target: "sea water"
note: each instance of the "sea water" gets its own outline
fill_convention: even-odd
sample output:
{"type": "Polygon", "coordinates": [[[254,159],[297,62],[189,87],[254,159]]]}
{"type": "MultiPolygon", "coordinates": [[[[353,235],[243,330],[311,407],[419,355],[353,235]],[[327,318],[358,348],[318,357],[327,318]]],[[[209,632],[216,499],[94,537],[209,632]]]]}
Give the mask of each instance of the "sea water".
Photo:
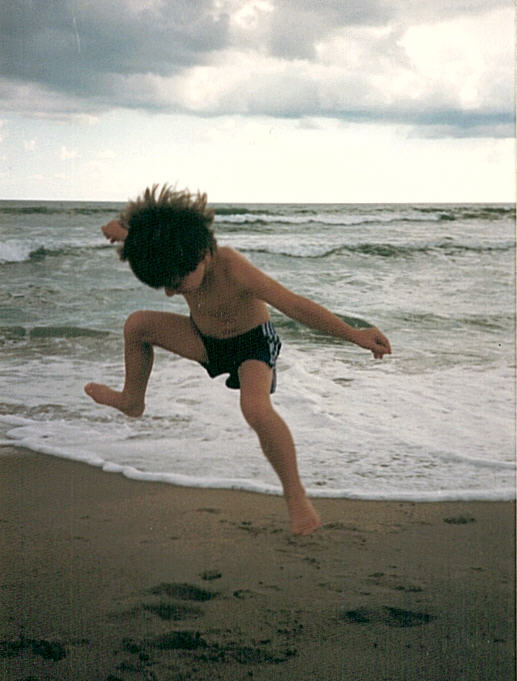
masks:
{"type": "MultiPolygon", "coordinates": [[[[410,500],[506,499],[515,497],[514,206],[506,204],[442,205],[215,205],[218,243],[232,246],[287,287],[322,304],[353,324],[375,323],[391,339],[393,354],[379,361],[360,348],[313,331],[272,310],[272,318],[283,340],[274,404],[290,426],[296,442],[302,477],[311,496],[410,500]]],[[[131,312],[142,308],[187,313],[182,297],[170,298],[139,283],[100,232],[100,226],[116,216],[122,205],[109,203],[5,202],[0,203],[0,344],[1,350],[0,443],[25,446],[37,452],[79,460],[132,477],[185,485],[280,492],[279,484],[240,413],[238,392],[226,389],[223,376],[212,381],[201,366],[157,349],[144,417],[134,420],[91,401],[82,390],[89,380],[121,387],[123,376],[122,323],[131,312]]]]}

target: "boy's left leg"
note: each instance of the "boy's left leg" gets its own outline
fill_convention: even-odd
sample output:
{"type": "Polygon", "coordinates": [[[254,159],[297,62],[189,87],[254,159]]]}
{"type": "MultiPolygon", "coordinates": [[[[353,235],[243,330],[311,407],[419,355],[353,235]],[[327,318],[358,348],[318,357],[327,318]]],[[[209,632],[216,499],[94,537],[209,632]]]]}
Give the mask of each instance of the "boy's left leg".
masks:
{"type": "Polygon", "coordinates": [[[137,417],[143,413],[145,405],[144,398],[153,363],[154,347],[160,347],[185,358],[200,362],[207,361],[205,348],[202,341],[188,316],[172,313],[141,310],[132,313],[125,322],[124,329],[125,378],[123,390],[119,391],[102,384],[90,383],[85,386],[85,391],[95,402],[117,408],[128,416],[137,417]]]}
{"type": "Polygon", "coordinates": [[[306,494],[298,473],[295,446],[290,432],[286,424],[272,406],[270,396],[272,370],[266,363],[256,360],[248,360],[239,367],[241,409],[247,422],[257,434],[263,451],[280,479],[289,511],[292,533],[297,534],[311,534],[320,524],[319,517],[306,494]]]}

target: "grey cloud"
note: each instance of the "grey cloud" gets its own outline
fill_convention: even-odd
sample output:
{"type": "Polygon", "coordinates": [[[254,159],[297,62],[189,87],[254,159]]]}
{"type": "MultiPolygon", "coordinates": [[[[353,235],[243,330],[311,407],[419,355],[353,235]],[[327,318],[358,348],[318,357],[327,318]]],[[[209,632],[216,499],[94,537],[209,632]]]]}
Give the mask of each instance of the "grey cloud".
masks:
{"type": "Polygon", "coordinates": [[[312,58],[315,54],[315,45],[317,41],[325,38],[339,28],[361,25],[377,25],[390,21],[390,15],[385,5],[379,0],[350,0],[346,2],[339,0],[325,0],[315,3],[309,0],[302,0],[295,2],[288,0],[277,0],[270,23],[270,30],[268,47],[273,55],[290,58],[312,58]]]}
{"type": "Polygon", "coordinates": [[[227,27],[224,18],[216,19],[210,12],[211,0],[180,0],[157,3],[153,9],[132,10],[124,0],[98,0],[94,2],[58,2],[51,0],[19,0],[15,2],[4,0],[0,5],[0,19],[2,46],[0,53],[0,68],[3,76],[13,80],[37,83],[62,91],[86,95],[102,94],[109,84],[105,79],[106,74],[128,75],[138,73],[152,73],[166,76],[186,66],[203,62],[207,53],[222,47],[226,44],[227,27]]]}

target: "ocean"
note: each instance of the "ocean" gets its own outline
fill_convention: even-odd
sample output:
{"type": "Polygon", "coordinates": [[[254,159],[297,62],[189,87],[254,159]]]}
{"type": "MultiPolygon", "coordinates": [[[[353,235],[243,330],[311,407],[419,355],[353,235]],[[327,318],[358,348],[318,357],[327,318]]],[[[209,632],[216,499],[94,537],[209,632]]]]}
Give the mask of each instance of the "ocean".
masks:
{"type": "MultiPolygon", "coordinates": [[[[254,263],[289,288],[320,303],[353,324],[373,323],[389,336],[394,354],[379,361],[362,349],[308,329],[272,310],[272,318],[283,340],[274,403],[291,428],[297,447],[301,474],[310,496],[424,501],[515,499],[515,208],[512,204],[404,205],[215,204],[218,243],[235,247],[254,263]]],[[[99,231],[122,207],[121,203],[0,201],[0,444],[23,446],[44,454],[78,460],[135,478],[196,487],[233,488],[278,494],[281,487],[239,411],[237,392],[226,389],[223,376],[212,381],[201,366],[157,350],[143,418],[134,420],[94,403],[83,393],[83,385],[94,380],[120,388],[123,380],[122,326],[130,312],[144,308],[188,312],[181,297],[170,298],[139,283],[99,231]]]]}

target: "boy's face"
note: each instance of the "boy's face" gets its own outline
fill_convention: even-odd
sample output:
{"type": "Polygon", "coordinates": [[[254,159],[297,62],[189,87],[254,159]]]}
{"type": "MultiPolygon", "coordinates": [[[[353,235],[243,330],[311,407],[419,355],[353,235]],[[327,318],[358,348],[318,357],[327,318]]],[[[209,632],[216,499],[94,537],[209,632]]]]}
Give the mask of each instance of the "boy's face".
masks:
{"type": "Polygon", "coordinates": [[[199,264],[196,269],[177,282],[173,282],[171,286],[164,288],[165,293],[169,298],[177,294],[185,294],[192,293],[200,287],[203,281],[205,275],[208,255],[199,264]]]}

